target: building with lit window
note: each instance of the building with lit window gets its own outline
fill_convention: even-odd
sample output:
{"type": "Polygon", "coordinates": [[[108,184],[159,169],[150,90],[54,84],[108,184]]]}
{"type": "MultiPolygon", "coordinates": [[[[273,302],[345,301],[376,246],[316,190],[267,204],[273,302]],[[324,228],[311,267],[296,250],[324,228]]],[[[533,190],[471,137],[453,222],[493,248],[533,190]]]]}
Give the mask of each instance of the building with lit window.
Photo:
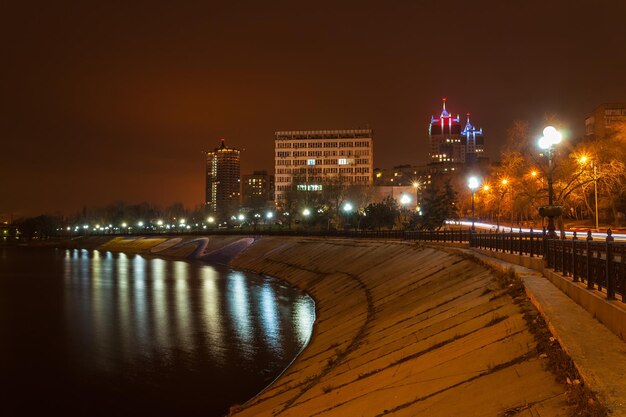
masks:
{"type": "Polygon", "coordinates": [[[482,129],[478,129],[470,123],[469,113],[467,113],[467,118],[464,127],[458,114],[455,118],[446,108],[446,100],[444,97],[441,114],[437,117],[431,116],[431,121],[429,126],[430,164],[437,166],[439,172],[443,172],[451,170],[455,170],[464,165],[476,163],[482,157],[484,150],[484,139],[482,129]]]}
{"type": "Polygon", "coordinates": [[[346,130],[286,131],[275,131],[275,202],[278,207],[284,207],[286,195],[289,190],[293,190],[297,192],[317,192],[322,191],[325,183],[336,182],[350,184],[371,185],[373,180],[373,135],[371,129],[352,129],[346,130]]]}
{"type": "Polygon", "coordinates": [[[603,139],[611,134],[615,126],[621,123],[626,123],[626,103],[605,103],[597,107],[585,120],[585,140],[603,139]]]}
{"type": "Polygon", "coordinates": [[[251,174],[245,175],[242,178],[242,206],[250,208],[259,208],[267,206],[274,200],[274,175],[269,175],[267,171],[255,171],[251,174]]]}
{"type": "Polygon", "coordinates": [[[216,216],[221,220],[232,216],[238,208],[240,203],[240,150],[227,147],[222,139],[219,147],[211,151],[206,151],[206,184],[205,205],[207,212],[216,216]]]}

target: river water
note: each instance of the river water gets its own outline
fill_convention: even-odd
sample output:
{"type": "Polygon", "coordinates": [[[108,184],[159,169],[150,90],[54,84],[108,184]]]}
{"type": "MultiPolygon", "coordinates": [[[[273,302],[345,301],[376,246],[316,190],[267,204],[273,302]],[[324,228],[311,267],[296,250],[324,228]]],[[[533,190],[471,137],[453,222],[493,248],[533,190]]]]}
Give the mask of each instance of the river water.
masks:
{"type": "Polygon", "coordinates": [[[18,248],[0,248],[0,415],[126,416],[131,415],[162,416],[223,416],[230,405],[241,404],[264,388],[280,374],[308,342],[315,317],[314,302],[307,295],[272,278],[236,271],[225,267],[97,251],[18,248]]]}

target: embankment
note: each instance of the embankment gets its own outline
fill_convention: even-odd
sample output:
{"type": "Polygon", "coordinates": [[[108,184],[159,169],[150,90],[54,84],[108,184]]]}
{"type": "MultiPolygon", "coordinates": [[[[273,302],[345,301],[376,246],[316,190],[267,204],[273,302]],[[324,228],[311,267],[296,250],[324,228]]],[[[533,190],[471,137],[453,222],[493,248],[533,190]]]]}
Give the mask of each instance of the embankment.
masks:
{"type": "Polygon", "coordinates": [[[280,278],[307,291],[316,301],[317,319],[310,344],[277,381],[242,407],[233,407],[231,414],[238,416],[455,416],[553,416],[569,414],[564,385],[555,381],[555,376],[546,370],[546,361],[538,354],[528,315],[537,314],[496,284],[493,272],[468,257],[421,245],[392,242],[266,237],[258,239],[233,237],[204,237],[200,238],[122,239],[98,243],[97,248],[229,262],[232,266],[280,278]]]}

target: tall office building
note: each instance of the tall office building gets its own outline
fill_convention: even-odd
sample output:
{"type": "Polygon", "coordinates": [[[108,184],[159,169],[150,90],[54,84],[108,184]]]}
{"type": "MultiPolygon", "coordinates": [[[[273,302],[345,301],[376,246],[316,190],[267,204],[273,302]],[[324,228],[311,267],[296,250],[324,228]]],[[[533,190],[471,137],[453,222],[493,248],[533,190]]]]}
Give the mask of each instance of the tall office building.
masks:
{"type": "Polygon", "coordinates": [[[585,120],[585,139],[589,140],[602,139],[611,134],[613,128],[616,124],[626,122],[626,103],[605,103],[597,107],[585,120]]]}
{"type": "Polygon", "coordinates": [[[373,140],[372,129],[352,129],[347,130],[287,131],[281,131],[275,132],[275,202],[278,207],[283,207],[288,190],[299,192],[318,192],[323,190],[324,184],[338,181],[345,184],[358,184],[367,185],[372,184],[373,176],[373,140]]]}
{"type": "Polygon", "coordinates": [[[215,215],[221,220],[225,219],[233,215],[238,208],[240,201],[240,150],[227,147],[222,139],[219,147],[211,151],[206,152],[206,197],[205,202],[207,212],[215,215]]]}
{"type": "Polygon", "coordinates": [[[470,123],[469,113],[467,113],[467,119],[463,127],[459,114],[455,118],[446,108],[446,100],[444,97],[441,114],[437,117],[432,116],[429,127],[430,157],[430,163],[440,166],[443,171],[467,164],[475,163],[483,154],[484,150],[484,139],[482,129],[478,129],[470,123]]]}

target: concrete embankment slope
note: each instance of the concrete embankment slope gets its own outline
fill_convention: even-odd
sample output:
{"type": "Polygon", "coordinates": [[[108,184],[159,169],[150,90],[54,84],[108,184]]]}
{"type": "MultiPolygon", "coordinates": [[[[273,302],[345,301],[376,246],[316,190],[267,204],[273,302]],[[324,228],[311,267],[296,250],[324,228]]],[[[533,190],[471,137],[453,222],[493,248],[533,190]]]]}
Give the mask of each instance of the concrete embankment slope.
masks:
{"type": "Polygon", "coordinates": [[[492,272],[472,260],[435,249],[406,244],[339,240],[262,238],[253,244],[231,263],[235,267],[251,270],[281,278],[307,291],[316,301],[318,315],[311,343],[282,376],[263,392],[232,414],[238,416],[450,416],[547,416],[568,415],[564,388],[545,368],[545,362],[537,355],[536,342],[519,307],[506,292],[497,289],[492,272]]]}
{"type": "Polygon", "coordinates": [[[493,272],[470,258],[430,247],[398,242],[268,237],[207,236],[187,237],[161,237],[89,238],[74,242],[72,246],[228,263],[234,267],[277,277],[307,291],[316,301],[317,318],[310,343],[289,368],[272,384],[255,398],[231,411],[233,416],[409,416],[564,416],[572,413],[567,404],[565,386],[546,370],[546,359],[537,354],[537,343],[529,326],[539,327],[523,317],[535,313],[496,285],[493,272]]]}

